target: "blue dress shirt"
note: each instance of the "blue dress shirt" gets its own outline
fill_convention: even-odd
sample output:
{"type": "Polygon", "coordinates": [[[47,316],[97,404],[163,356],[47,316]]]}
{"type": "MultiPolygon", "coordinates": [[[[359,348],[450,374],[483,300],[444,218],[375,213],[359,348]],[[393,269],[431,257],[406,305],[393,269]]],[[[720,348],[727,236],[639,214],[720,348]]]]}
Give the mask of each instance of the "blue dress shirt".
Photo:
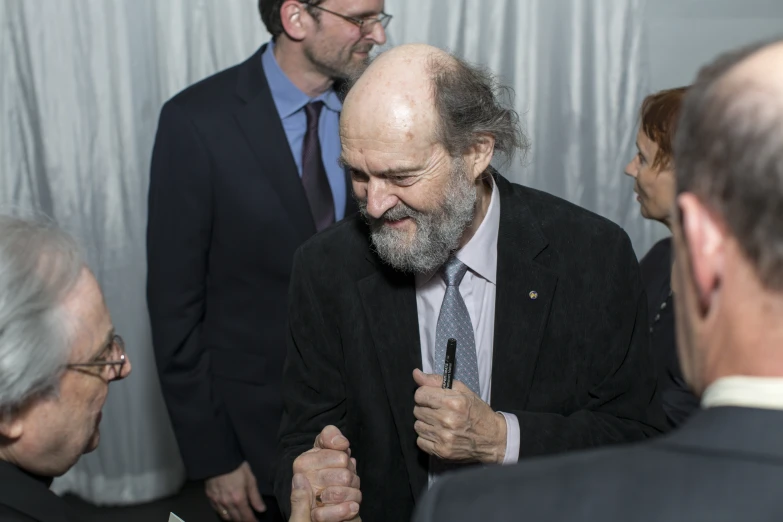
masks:
{"type": "Polygon", "coordinates": [[[319,126],[318,130],[323,162],[334,199],[335,219],[338,221],[344,217],[347,198],[345,172],[338,162],[341,152],[339,132],[339,116],[343,106],[333,88],[317,97],[312,99],[295,86],[280,68],[273,53],[274,44],[271,40],[262,56],[262,66],[270,87],[271,93],[280,118],[300,177],[302,173],[302,148],[308,122],[303,107],[312,101],[323,101],[324,105],[319,118],[319,126]]]}

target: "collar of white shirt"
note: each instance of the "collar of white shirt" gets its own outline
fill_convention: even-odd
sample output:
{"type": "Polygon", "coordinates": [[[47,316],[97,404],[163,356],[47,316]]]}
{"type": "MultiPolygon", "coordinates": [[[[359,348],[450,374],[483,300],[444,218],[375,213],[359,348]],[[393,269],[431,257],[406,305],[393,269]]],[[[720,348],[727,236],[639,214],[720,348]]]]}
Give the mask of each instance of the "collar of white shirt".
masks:
{"type": "Polygon", "coordinates": [[[783,378],[769,377],[729,376],[717,380],[706,388],[702,396],[701,403],[702,408],[729,406],[778,410],[783,410],[783,378]]]}
{"type": "MultiPolygon", "coordinates": [[[[497,268],[497,249],[500,218],[500,204],[498,187],[490,175],[488,182],[492,185],[491,199],[485,217],[476,232],[467,244],[456,252],[455,256],[474,273],[494,285],[496,284],[497,268]]],[[[432,272],[416,275],[416,286],[420,287],[429,282],[436,273],[437,269],[432,272]]]]}

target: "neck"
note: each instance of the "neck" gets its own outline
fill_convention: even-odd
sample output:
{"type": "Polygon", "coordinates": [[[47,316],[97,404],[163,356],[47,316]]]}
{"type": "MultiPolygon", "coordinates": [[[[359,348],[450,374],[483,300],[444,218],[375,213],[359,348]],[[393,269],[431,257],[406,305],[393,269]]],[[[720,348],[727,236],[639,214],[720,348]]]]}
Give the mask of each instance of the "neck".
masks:
{"type": "Polygon", "coordinates": [[[285,35],[281,35],[275,43],[274,56],[280,68],[293,84],[309,97],[314,98],[322,94],[332,87],[334,80],[317,71],[310,60],[306,57],[302,49],[301,43],[290,40],[285,35]]]}
{"type": "Polygon", "coordinates": [[[721,378],[736,375],[762,377],[783,377],[783,322],[779,321],[783,313],[783,299],[780,294],[774,295],[767,291],[762,291],[754,296],[750,296],[744,300],[737,300],[733,307],[734,313],[717,322],[710,348],[711,359],[705,369],[706,373],[705,386],[721,378]]]}
{"type": "Polygon", "coordinates": [[[459,244],[459,248],[464,247],[473,237],[486,216],[489,205],[491,201],[492,189],[492,182],[482,180],[477,188],[478,195],[475,214],[472,223],[464,232],[459,244]]]}

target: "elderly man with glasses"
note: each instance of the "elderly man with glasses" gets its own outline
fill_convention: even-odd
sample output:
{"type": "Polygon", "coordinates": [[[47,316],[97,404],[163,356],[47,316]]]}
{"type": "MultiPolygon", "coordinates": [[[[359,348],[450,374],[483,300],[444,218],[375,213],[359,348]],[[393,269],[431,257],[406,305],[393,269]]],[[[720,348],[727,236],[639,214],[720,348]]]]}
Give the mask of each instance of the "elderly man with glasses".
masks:
{"type": "Polygon", "coordinates": [[[84,263],[80,250],[73,238],[50,223],[0,216],[0,520],[41,522],[70,520],[67,505],[48,489],[53,477],[63,475],[82,455],[95,449],[99,443],[101,411],[107,397],[109,383],[127,377],[132,369],[122,339],[116,335],[98,283],[84,263]]]}
{"type": "Polygon", "coordinates": [[[282,520],[273,495],[271,476],[282,409],[281,382],[285,352],[286,301],[294,253],[309,237],[358,210],[350,192],[350,179],[338,160],[340,154],[339,117],[343,106],[335,86],[365,69],[372,47],[384,44],[390,16],[384,13],[384,0],[259,0],[259,13],[272,39],[245,62],[197,83],[168,101],[162,109],[151,167],[148,232],[148,299],[159,378],[189,479],[205,481],[206,496],[223,521],[282,520]]]}

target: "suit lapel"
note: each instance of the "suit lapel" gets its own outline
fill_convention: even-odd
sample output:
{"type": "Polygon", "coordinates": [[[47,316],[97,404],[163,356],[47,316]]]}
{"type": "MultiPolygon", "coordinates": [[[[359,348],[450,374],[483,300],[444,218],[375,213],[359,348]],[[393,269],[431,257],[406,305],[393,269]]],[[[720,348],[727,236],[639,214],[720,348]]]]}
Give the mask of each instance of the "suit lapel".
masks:
{"type": "Polygon", "coordinates": [[[296,230],[303,241],[315,234],[316,230],[307,199],[278,113],[274,103],[268,83],[261,64],[261,56],[267,46],[263,46],[258,52],[240,66],[237,93],[247,104],[234,114],[259,162],[259,172],[264,172],[278,195],[288,216],[288,220],[296,230]]]}
{"type": "Polygon", "coordinates": [[[400,274],[379,265],[378,272],[360,281],[358,287],[379,361],[382,375],[409,476],[413,495],[416,500],[427,485],[427,457],[418,449],[414,427],[414,394],[417,388],[412,376],[413,369],[422,367],[415,288],[413,276],[400,274]]]}
{"type": "Polygon", "coordinates": [[[547,242],[528,206],[515,191],[510,183],[498,175],[496,180],[500,194],[501,210],[498,243],[498,260],[492,376],[491,404],[495,410],[508,411],[521,408],[526,404],[532,381],[539,349],[557,281],[557,275],[533,260],[546,248],[547,242]]]}

